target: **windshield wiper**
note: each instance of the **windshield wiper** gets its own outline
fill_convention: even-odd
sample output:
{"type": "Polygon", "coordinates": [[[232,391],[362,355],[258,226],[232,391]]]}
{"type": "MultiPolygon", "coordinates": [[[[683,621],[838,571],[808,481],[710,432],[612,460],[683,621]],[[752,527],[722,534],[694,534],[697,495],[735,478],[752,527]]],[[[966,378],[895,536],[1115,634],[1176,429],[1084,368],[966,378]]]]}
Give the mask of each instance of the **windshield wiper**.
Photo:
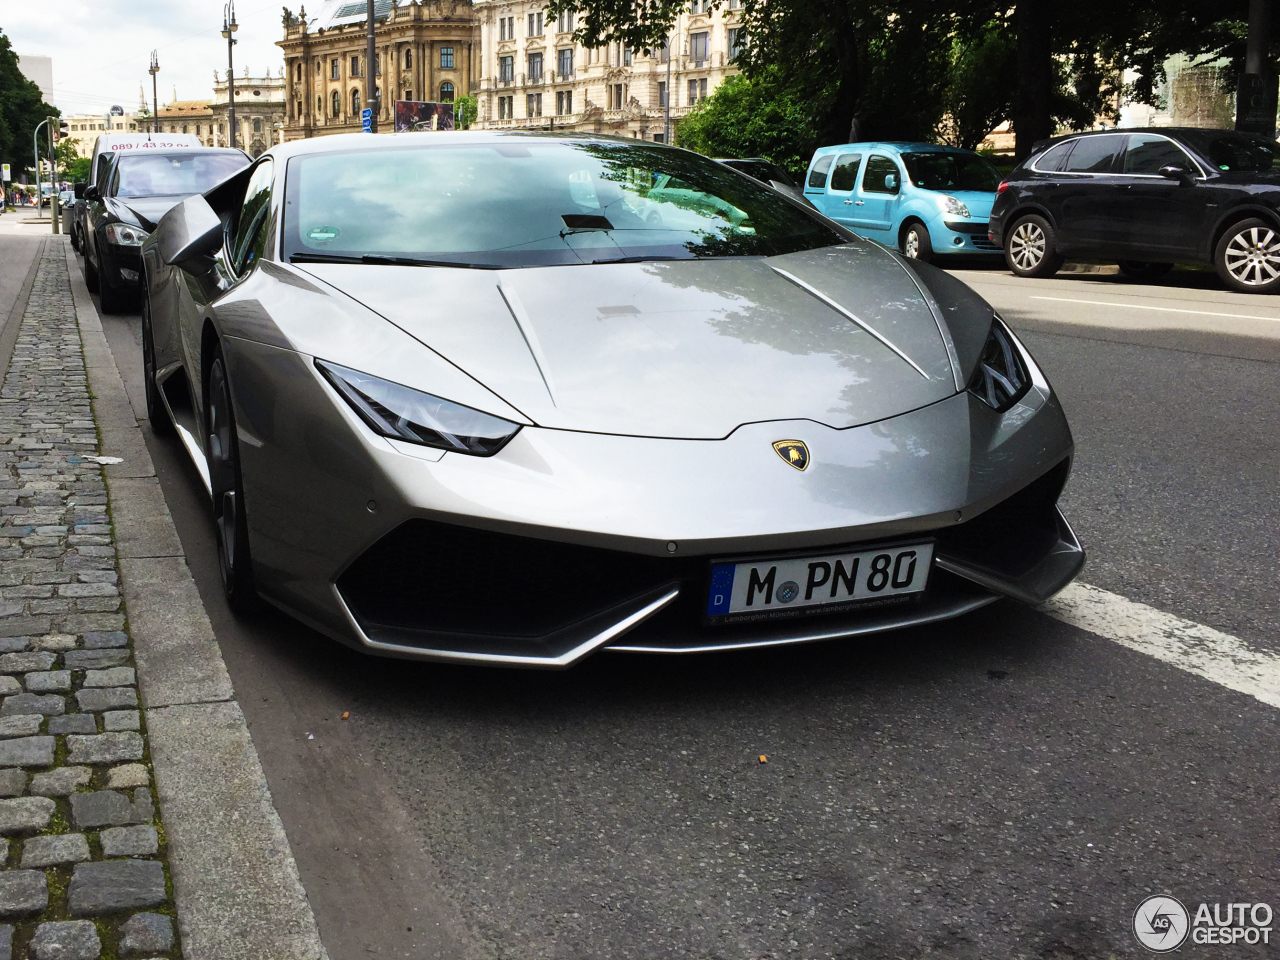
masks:
{"type": "Polygon", "coordinates": [[[591,260],[592,264],[611,264],[636,263],[654,261],[669,261],[689,259],[698,259],[692,257],[684,258],[672,256],[660,255],[640,255],[615,258],[604,258],[591,260]]]}
{"type": "Polygon", "coordinates": [[[382,265],[428,266],[495,270],[504,268],[497,264],[479,263],[374,255],[352,256],[298,253],[290,256],[290,263],[328,263],[382,265]]]}

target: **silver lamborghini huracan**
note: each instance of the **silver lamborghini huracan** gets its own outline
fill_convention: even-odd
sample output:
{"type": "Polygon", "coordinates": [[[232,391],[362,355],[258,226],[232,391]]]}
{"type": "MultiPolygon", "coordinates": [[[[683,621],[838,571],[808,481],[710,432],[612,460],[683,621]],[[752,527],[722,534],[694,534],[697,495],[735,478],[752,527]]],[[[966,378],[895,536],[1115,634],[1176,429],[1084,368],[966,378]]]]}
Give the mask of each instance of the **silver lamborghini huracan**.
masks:
{"type": "Polygon", "coordinates": [[[804,205],[708,158],[653,143],[594,136],[451,132],[317,138],[276,147],[230,180],[173,208],[144,246],[144,345],[148,411],[154,431],[177,433],[210,492],[227,600],[238,609],[260,596],[330,636],[375,654],[441,660],[564,668],[599,649],[679,654],[847,637],[955,617],[1005,596],[1035,604],[1077,575],[1085,555],[1056,504],[1070,470],[1073,440],[1056,396],[1028,352],[985,302],[959,281],[852,234],[804,205]]]}

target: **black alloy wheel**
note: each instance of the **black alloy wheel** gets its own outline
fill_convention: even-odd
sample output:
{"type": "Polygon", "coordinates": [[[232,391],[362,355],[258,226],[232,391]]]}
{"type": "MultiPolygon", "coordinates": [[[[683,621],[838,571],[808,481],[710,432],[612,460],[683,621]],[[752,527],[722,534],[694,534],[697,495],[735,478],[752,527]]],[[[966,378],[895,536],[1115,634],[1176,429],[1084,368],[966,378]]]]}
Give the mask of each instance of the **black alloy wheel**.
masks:
{"type": "Polygon", "coordinates": [[[924,263],[932,263],[934,255],[930,237],[927,227],[919,221],[911,221],[902,233],[900,245],[901,251],[904,257],[918,260],[924,263]]]}
{"type": "Polygon", "coordinates": [[[1167,275],[1174,267],[1174,263],[1144,262],[1140,261],[1120,260],[1118,264],[1120,272],[1129,279],[1148,282],[1158,280],[1167,275]]]}
{"type": "Polygon", "coordinates": [[[148,420],[153,434],[157,436],[170,436],[176,432],[160,393],[160,388],[156,381],[156,364],[151,313],[149,298],[144,292],[142,299],[141,321],[144,370],[144,388],[148,420]]]}
{"type": "Polygon", "coordinates": [[[1280,291],[1280,230],[1266,221],[1254,218],[1230,226],[1216,245],[1214,263],[1220,278],[1229,289],[1249,293],[1272,293],[1280,291]]]}
{"type": "Polygon", "coordinates": [[[1007,264],[1014,274],[1022,277],[1043,278],[1053,276],[1063,264],[1064,259],[1057,251],[1055,231],[1045,218],[1035,214],[1023,216],[1013,223],[1005,239],[1005,256],[1007,264]]]}
{"type": "Polygon", "coordinates": [[[221,348],[217,347],[207,377],[207,421],[206,448],[217,533],[216,537],[220,570],[226,601],[234,613],[245,614],[255,611],[257,598],[253,582],[239,454],[229,381],[221,348]]]}
{"type": "Polygon", "coordinates": [[[105,314],[118,314],[125,311],[127,298],[127,292],[113,287],[99,274],[99,288],[101,310],[105,314]]]}

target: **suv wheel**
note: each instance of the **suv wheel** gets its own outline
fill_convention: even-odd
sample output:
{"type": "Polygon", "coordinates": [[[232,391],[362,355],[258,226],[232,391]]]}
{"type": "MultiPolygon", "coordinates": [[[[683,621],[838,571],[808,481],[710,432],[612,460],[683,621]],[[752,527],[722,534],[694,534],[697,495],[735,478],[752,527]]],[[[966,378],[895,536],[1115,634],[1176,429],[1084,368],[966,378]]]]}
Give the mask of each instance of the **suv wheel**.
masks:
{"type": "Polygon", "coordinates": [[[243,614],[255,612],[257,597],[253,579],[238,444],[230,389],[222,349],[217,347],[208,374],[206,446],[214,508],[219,565],[226,601],[234,613],[243,614]]]}
{"type": "Polygon", "coordinates": [[[1055,232],[1047,220],[1038,215],[1028,215],[1014,222],[1007,236],[1005,254],[1007,265],[1014,274],[1025,277],[1049,277],[1056,273],[1065,259],[1057,252],[1055,232]]]}
{"type": "Polygon", "coordinates": [[[927,227],[919,221],[912,221],[903,232],[901,240],[901,251],[904,257],[918,260],[925,263],[931,263],[934,259],[930,236],[927,227]]]}
{"type": "Polygon", "coordinates": [[[1226,286],[1237,291],[1253,293],[1272,293],[1280,289],[1280,231],[1267,222],[1256,218],[1243,221],[1230,227],[1217,244],[1214,261],[1218,274],[1226,286]]]}

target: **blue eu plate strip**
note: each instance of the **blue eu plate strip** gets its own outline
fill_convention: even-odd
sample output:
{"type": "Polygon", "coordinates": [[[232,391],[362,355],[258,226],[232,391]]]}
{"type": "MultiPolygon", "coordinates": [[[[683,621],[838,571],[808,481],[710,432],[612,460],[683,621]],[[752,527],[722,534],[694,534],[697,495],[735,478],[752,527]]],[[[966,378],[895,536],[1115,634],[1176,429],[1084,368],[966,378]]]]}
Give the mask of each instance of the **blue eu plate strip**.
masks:
{"type": "Polygon", "coordinates": [[[736,564],[722,564],[713,566],[707,611],[708,615],[718,615],[728,613],[730,608],[736,568],[736,564]]]}

